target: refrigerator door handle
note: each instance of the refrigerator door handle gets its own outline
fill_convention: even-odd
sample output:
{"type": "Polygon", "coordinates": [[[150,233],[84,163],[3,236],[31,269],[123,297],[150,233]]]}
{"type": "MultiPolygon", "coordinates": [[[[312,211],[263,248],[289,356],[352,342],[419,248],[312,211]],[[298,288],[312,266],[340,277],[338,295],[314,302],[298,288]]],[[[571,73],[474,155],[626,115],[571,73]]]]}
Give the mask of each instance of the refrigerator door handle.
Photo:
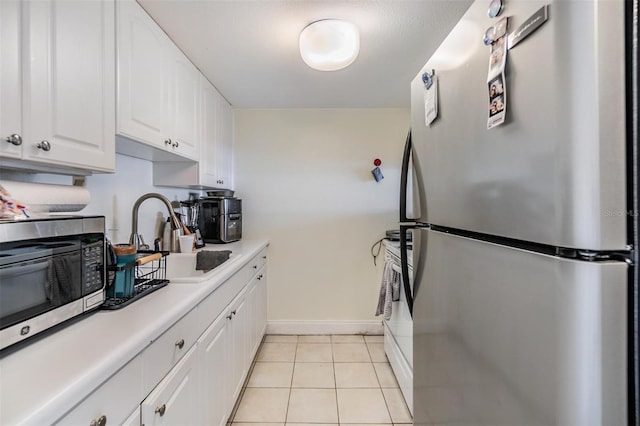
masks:
{"type": "Polygon", "coordinates": [[[409,130],[406,141],[404,150],[401,170],[400,193],[400,204],[399,208],[400,216],[400,222],[409,222],[413,220],[407,217],[407,196],[408,176],[410,169],[409,169],[411,158],[412,147],[411,130],[409,130]]]}
{"type": "Polygon", "coordinates": [[[413,304],[414,298],[411,289],[409,271],[408,265],[407,236],[408,231],[416,227],[413,226],[400,225],[400,244],[401,266],[401,277],[408,308],[412,318],[413,318],[413,304]]]}

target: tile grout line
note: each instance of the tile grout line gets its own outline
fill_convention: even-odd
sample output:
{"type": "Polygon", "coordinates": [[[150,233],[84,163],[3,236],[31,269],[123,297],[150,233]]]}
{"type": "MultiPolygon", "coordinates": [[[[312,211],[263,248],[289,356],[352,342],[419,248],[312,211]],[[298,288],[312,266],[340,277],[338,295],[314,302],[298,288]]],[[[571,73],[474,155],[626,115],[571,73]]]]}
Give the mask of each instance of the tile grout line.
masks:
{"type": "Polygon", "coordinates": [[[285,413],[284,425],[287,426],[286,425],[288,418],[289,413],[288,412],[290,406],[293,387],[293,378],[295,373],[295,369],[297,356],[297,351],[299,343],[299,335],[296,335],[296,344],[294,352],[293,365],[292,374],[290,383],[289,392],[287,403],[287,407],[285,413]]]}
{"type": "Polygon", "coordinates": [[[332,360],[332,366],[334,378],[334,388],[336,403],[336,408],[337,420],[339,426],[340,424],[340,413],[338,395],[337,379],[334,353],[333,348],[333,338],[331,335],[330,337],[331,352],[332,360]]]}

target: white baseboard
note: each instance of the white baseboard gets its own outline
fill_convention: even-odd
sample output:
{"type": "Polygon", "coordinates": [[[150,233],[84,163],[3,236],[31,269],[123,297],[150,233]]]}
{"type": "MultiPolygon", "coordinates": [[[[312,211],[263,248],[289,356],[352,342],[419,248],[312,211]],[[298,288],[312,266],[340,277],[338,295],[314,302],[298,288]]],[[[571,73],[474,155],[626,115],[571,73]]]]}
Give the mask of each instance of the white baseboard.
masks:
{"type": "Polygon", "coordinates": [[[347,334],[382,335],[384,331],[382,320],[356,321],[352,321],[346,320],[342,321],[338,320],[299,320],[295,321],[285,320],[268,320],[266,334],[305,335],[347,334]]]}

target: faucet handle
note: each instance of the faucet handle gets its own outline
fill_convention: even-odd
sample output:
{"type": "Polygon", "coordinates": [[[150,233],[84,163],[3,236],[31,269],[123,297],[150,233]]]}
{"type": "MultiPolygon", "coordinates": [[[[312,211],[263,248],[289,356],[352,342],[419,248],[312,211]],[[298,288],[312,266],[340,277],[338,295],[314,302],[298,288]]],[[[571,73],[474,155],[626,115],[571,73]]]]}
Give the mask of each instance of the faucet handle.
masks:
{"type": "Polygon", "coordinates": [[[138,250],[139,249],[144,250],[148,250],[150,246],[144,242],[144,240],[142,234],[138,234],[139,240],[138,250]]]}

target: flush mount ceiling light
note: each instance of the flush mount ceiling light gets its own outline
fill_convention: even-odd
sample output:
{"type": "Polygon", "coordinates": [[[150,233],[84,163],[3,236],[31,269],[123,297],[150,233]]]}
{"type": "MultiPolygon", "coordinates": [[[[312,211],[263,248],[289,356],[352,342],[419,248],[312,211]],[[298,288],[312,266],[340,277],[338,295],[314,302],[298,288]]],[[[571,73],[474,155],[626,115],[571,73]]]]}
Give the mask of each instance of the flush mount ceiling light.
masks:
{"type": "Polygon", "coordinates": [[[348,22],[335,19],[327,19],[314,22],[310,24],[302,30],[299,40],[300,51],[302,58],[307,65],[317,70],[324,71],[333,71],[345,68],[353,62],[358,55],[360,43],[359,33],[355,25],[348,22]]]}

